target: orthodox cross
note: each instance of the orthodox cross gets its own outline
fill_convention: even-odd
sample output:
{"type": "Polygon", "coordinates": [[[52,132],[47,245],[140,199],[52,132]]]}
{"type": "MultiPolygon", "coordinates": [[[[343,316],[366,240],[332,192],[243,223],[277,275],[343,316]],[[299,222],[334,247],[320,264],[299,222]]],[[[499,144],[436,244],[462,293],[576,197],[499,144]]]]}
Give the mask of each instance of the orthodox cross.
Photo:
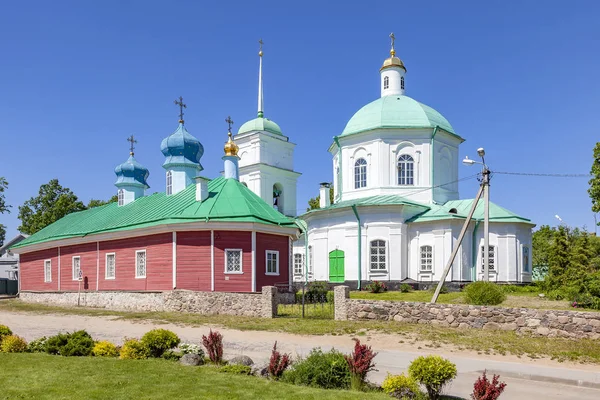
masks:
{"type": "Polygon", "coordinates": [[[393,32],[388,36],[391,38],[391,46],[392,50],[394,50],[395,36],[393,32]]]}
{"type": "Polygon", "coordinates": [[[130,142],[130,155],[134,156],[134,144],[137,143],[137,140],[134,139],[134,135],[132,134],[131,136],[127,138],[127,141],[130,142]]]}
{"type": "Polygon", "coordinates": [[[231,132],[231,128],[234,122],[231,118],[229,115],[226,120],[224,121],[228,123],[228,132],[231,132]]]}
{"type": "Polygon", "coordinates": [[[259,51],[259,55],[262,56],[262,49],[264,42],[263,43],[262,39],[259,40],[260,47],[259,51]]]}
{"type": "Polygon", "coordinates": [[[184,114],[183,109],[188,107],[183,103],[183,99],[180,95],[179,100],[180,101],[176,100],[175,99],[174,104],[179,106],[180,109],[179,120],[180,123],[184,123],[183,116],[184,114]]]}

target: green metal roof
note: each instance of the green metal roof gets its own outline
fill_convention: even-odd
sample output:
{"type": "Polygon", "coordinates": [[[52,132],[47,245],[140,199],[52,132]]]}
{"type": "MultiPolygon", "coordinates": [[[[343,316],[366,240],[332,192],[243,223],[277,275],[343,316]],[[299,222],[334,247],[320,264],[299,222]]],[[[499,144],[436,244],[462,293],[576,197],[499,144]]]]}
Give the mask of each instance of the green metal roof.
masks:
{"type": "MultiPolygon", "coordinates": [[[[442,205],[432,204],[429,210],[421,214],[414,217],[406,222],[422,222],[442,220],[453,219],[466,219],[473,203],[474,199],[465,199],[463,200],[457,200],[449,201],[442,205]],[[451,209],[456,209],[456,213],[450,213],[451,209]]],[[[529,219],[520,216],[490,201],[489,217],[491,222],[519,222],[534,225],[529,219]]],[[[484,220],[484,203],[482,199],[477,205],[473,217],[476,220],[484,220]]]]}
{"type": "Polygon", "coordinates": [[[378,99],[362,107],[348,122],[341,136],[345,136],[365,131],[381,128],[433,128],[437,126],[451,134],[458,136],[448,121],[442,115],[432,108],[404,95],[390,95],[378,99]]]}
{"type": "Polygon", "coordinates": [[[68,215],[57,221],[17,244],[14,248],[55,240],[86,236],[101,233],[129,230],[166,224],[200,221],[239,222],[252,222],[290,227],[296,227],[294,220],[281,214],[236,179],[217,178],[208,183],[208,198],[201,202],[196,201],[196,186],[191,185],[179,193],[168,196],[164,193],[157,193],[139,198],[133,202],[123,206],[113,203],[68,215]]]}
{"type": "Polygon", "coordinates": [[[311,210],[304,214],[305,215],[317,212],[351,207],[354,206],[384,206],[403,205],[419,207],[426,210],[430,207],[417,202],[410,201],[403,197],[398,195],[376,195],[367,197],[350,200],[340,201],[325,208],[315,209],[311,210]]]}
{"type": "Polygon", "coordinates": [[[248,121],[241,126],[238,131],[238,135],[241,134],[253,131],[265,131],[279,135],[283,135],[282,131],[278,124],[273,121],[263,117],[258,117],[254,119],[249,121],[248,121]]]}

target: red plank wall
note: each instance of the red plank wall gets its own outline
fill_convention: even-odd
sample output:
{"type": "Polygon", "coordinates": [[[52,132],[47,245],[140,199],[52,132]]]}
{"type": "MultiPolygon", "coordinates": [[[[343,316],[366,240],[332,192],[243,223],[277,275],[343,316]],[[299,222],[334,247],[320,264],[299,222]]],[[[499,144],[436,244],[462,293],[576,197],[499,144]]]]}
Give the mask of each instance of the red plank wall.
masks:
{"type": "Polygon", "coordinates": [[[178,232],[177,235],[177,289],[183,289],[201,291],[211,291],[211,235],[210,231],[199,231],[197,232],[178,232]]]}
{"type": "Polygon", "coordinates": [[[214,252],[215,274],[215,291],[248,292],[252,291],[252,251],[251,232],[231,231],[214,231],[214,252]],[[225,274],[225,249],[242,249],[242,274],[225,274]]]}
{"type": "Polygon", "coordinates": [[[20,255],[20,278],[21,290],[44,291],[54,291],[58,290],[58,249],[54,248],[35,252],[25,253],[20,255]],[[51,260],[51,282],[44,282],[44,262],[47,258],[51,260]]]}
{"type": "Polygon", "coordinates": [[[73,280],[73,265],[72,256],[80,256],[80,267],[83,273],[84,280],[81,285],[82,290],[96,291],[97,250],[97,244],[94,242],[85,244],[61,247],[60,249],[61,267],[61,280],[60,287],[61,291],[77,291],[80,283],[77,279],[73,280]]]}
{"type": "Polygon", "coordinates": [[[257,281],[256,288],[260,292],[263,286],[273,285],[277,283],[289,283],[289,237],[269,234],[256,233],[256,277],[257,281]],[[279,276],[266,275],[266,250],[279,251],[279,276]]]}

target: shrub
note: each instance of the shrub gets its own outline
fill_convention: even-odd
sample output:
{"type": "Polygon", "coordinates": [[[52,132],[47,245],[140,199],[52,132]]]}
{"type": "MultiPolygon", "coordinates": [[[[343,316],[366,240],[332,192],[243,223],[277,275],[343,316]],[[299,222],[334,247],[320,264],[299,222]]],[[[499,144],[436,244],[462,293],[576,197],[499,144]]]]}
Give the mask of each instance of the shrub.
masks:
{"type": "Polygon", "coordinates": [[[44,336],[44,337],[31,341],[28,345],[27,352],[32,353],[39,353],[46,352],[47,342],[48,339],[44,336]]]}
{"type": "Polygon", "coordinates": [[[474,384],[474,389],[471,395],[471,399],[476,400],[494,400],[498,399],[501,394],[504,390],[507,384],[503,382],[499,382],[499,375],[493,375],[493,378],[491,382],[488,379],[486,375],[486,371],[484,371],[482,376],[478,378],[474,384]]]}
{"type": "Polygon", "coordinates": [[[95,356],[104,357],[115,357],[119,356],[119,351],[117,347],[112,343],[108,341],[100,341],[96,342],[91,353],[95,356]]]}
{"type": "Polygon", "coordinates": [[[366,290],[367,290],[371,293],[379,293],[387,291],[387,286],[382,282],[378,281],[374,281],[372,282],[366,286],[366,290]]]}
{"type": "Polygon", "coordinates": [[[411,292],[413,290],[412,286],[406,283],[404,283],[400,285],[399,290],[400,292],[405,293],[411,292]]]}
{"type": "Polygon", "coordinates": [[[410,376],[420,383],[424,385],[431,400],[437,400],[444,386],[457,376],[457,371],[456,366],[451,362],[439,356],[420,356],[411,362],[408,369],[410,376]]]}
{"type": "Polygon", "coordinates": [[[417,399],[422,397],[418,382],[413,378],[404,374],[398,375],[392,375],[388,374],[382,385],[383,391],[394,398],[405,400],[412,399],[417,399]]]}
{"type": "Polygon", "coordinates": [[[319,347],[311,350],[307,358],[293,364],[291,368],[284,373],[282,377],[282,381],[294,384],[329,389],[347,389],[350,385],[350,370],[343,354],[333,349],[325,354],[319,347]]]}
{"type": "Polygon", "coordinates": [[[179,361],[180,359],[184,354],[183,352],[176,352],[172,350],[168,350],[163,353],[162,358],[166,360],[173,361],[179,361]]]}
{"type": "Polygon", "coordinates": [[[13,333],[9,327],[4,325],[0,325],[0,343],[1,343],[4,337],[12,335],[13,333]]]}
{"type": "Polygon", "coordinates": [[[139,340],[134,338],[128,339],[126,338],[125,342],[121,348],[119,358],[122,359],[137,359],[135,360],[144,359],[150,357],[150,352],[147,346],[143,342],[139,340]]]}
{"type": "Polygon", "coordinates": [[[9,336],[4,336],[0,345],[0,351],[7,353],[21,353],[27,351],[27,342],[22,338],[16,335],[7,335],[9,336]]]}
{"type": "Polygon", "coordinates": [[[366,378],[367,373],[375,369],[375,365],[373,362],[373,358],[378,354],[373,352],[370,346],[360,343],[361,340],[355,339],[355,347],[353,352],[348,356],[344,356],[348,364],[351,376],[351,388],[355,390],[360,390],[363,388],[366,378]]]}
{"type": "Polygon", "coordinates": [[[225,365],[220,367],[219,370],[221,372],[234,374],[251,375],[252,373],[252,368],[249,366],[237,364],[233,364],[231,365],[225,365]]]}
{"type": "MultiPolygon", "coordinates": [[[[448,287],[444,284],[443,284],[440,290],[439,294],[445,294],[449,293],[449,291],[448,287]]],[[[437,285],[433,285],[428,291],[433,294],[437,288],[437,285]]]]}
{"type": "Polygon", "coordinates": [[[203,350],[200,346],[195,344],[184,343],[179,345],[179,349],[180,349],[182,354],[196,354],[203,358],[205,357],[205,354],[203,350]]]}
{"type": "Polygon", "coordinates": [[[155,329],[144,334],[141,340],[146,346],[148,348],[151,357],[160,358],[164,352],[178,346],[180,341],[179,337],[174,332],[163,329],[155,329]]]}
{"type": "Polygon", "coordinates": [[[280,354],[276,348],[277,342],[275,342],[270,359],[268,370],[269,374],[272,378],[276,380],[280,379],[284,372],[290,364],[290,358],[289,354],[280,354]]]}
{"type": "Polygon", "coordinates": [[[89,356],[93,350],[94,342],[91,336],[85,330],[82,330],[71,333],[62,333],[48,338],[46,345],[46,352],[50,354],[65,356],[89,356]]]}
{"type": "Polygon", "coordinates": [[[219,332],[210,330],[208,337],[203,334],[203,344],[207,351],[209,358],[213,363],[218,364],[222,364],[223,351],[222,336],[219,332]]]}
{"type": "Polygon", "coordinates": [[[466,286],[465,289],[466,296],[465,297],[467,303],[475,305],[497,305],[506,300],[506,295],[503,291],[497,284],[487,281],[477,281],[466,286]]]}

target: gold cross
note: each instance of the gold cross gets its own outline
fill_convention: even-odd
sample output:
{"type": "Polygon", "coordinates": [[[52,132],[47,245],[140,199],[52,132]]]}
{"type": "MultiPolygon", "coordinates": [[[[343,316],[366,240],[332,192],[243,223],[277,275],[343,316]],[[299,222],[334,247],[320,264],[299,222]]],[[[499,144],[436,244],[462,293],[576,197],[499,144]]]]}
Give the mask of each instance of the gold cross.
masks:
{"type": "Polygon", "coordinates": [[[224,121],[228,123],[228,132],[231,132],[231,128],[234,122],[231,118],[229,115],[226,120],[224,121]]]}
{"type": "Polygon", "coordinates": [[[259,40],[260,47],[259,52],[259,56],[263,57],[262,56],[263,54],[262,49],[264,42],[263,43],[262,39],[259,40]]]}
{"type": "Polygon", "coordinates": [[[180,95],[179,100],[180,101],[176,100],[175,99],[174,104],[178,105],[180,108],[179,121],[180,123],[184,123],[183,117],[184,115],[183,109],[188,107],[183,103],[183,99],[180,95]]]}
{"type": "Polygon", "coordinates": [[[137,140],[134,139],[134,135],[132,134],[131,136],[127,138],[127,142],[128,140],[130,143],[130,155],[134,156],[134,144],[137,143],[137,140]]]}

